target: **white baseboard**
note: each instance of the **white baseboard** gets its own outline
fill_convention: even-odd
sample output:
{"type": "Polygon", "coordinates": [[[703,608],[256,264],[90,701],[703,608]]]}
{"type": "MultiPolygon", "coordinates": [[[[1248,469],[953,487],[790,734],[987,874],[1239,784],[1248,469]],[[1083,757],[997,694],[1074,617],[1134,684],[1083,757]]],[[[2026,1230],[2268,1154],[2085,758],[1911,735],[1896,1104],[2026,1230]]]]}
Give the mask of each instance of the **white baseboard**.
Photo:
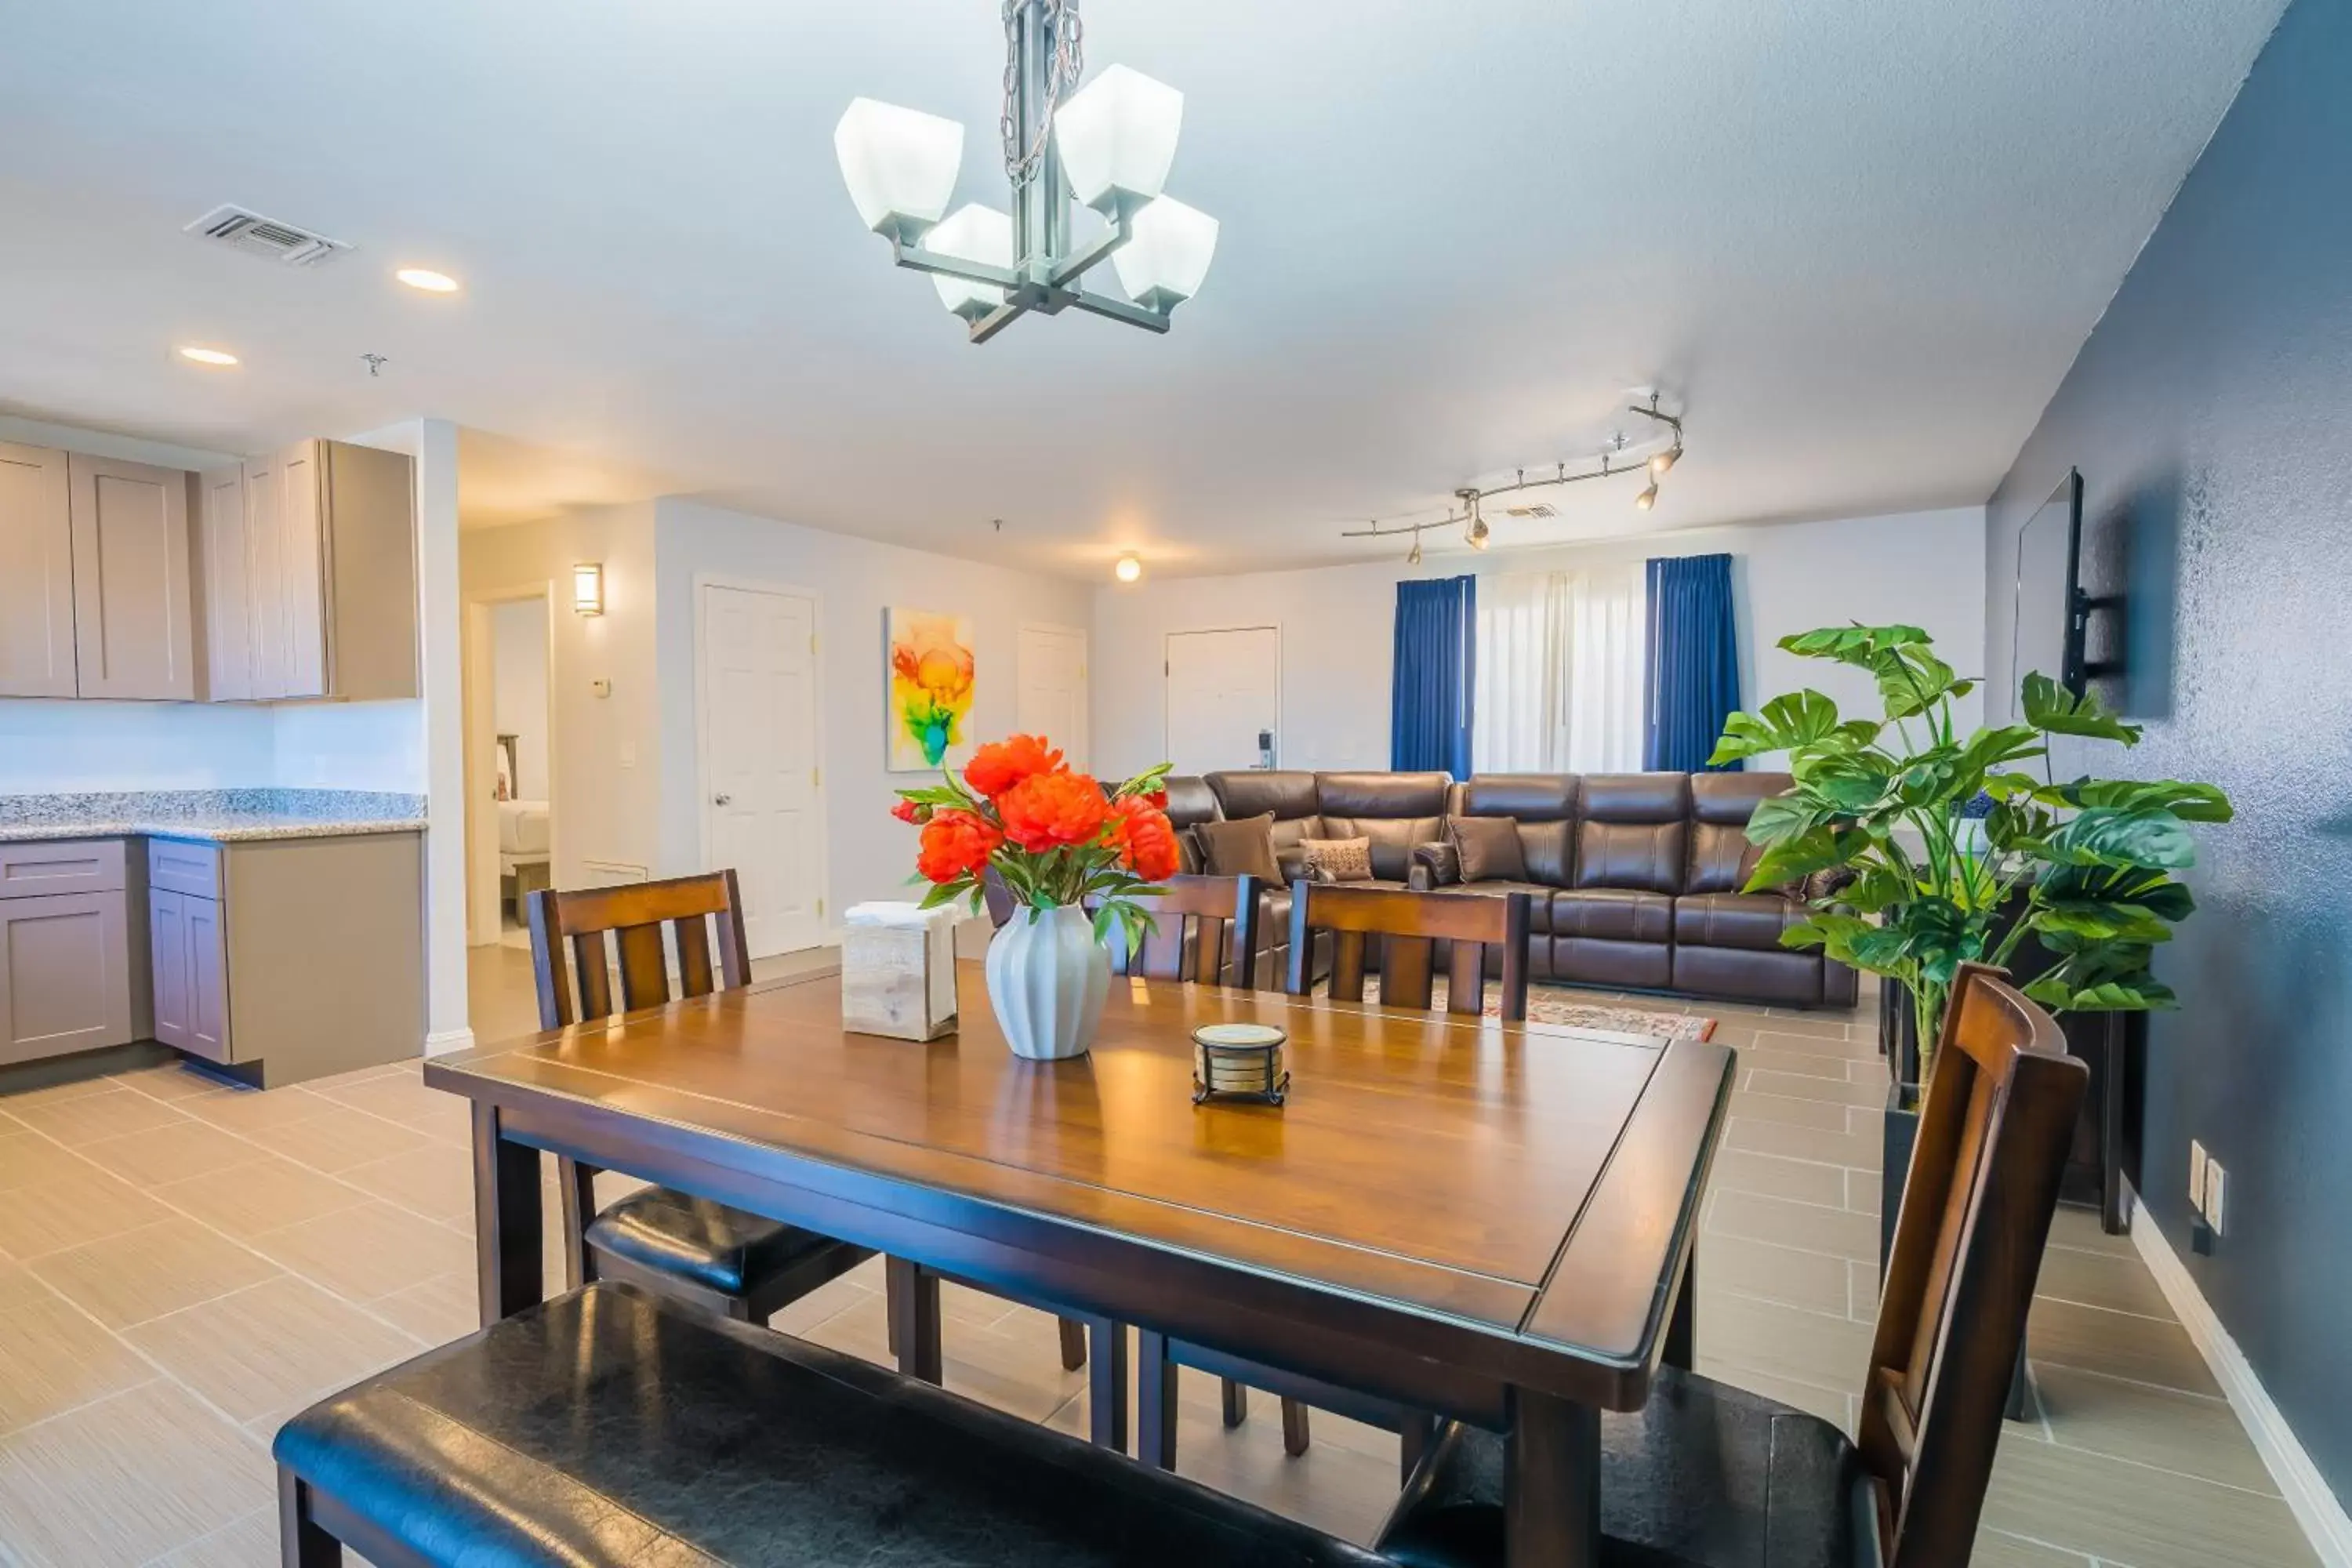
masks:
{"type": "Polygon", "coordinates": [[[429,1033],[424,1040],[424,1054],[428,1057],[471,1049],[476,1043],[474,1034],[469,1026],[456,1029],[429,1033]]]}
{"type": "Polygon", "coordinates": [[[2294,1435],[2284,1417],[2162,1233],[2162,1228],[2133,1193],[2131,1236],[2135,1246],[2239,1417],[2325,1568],[2352,1568],[2352,1520],[2294,1435]]]}

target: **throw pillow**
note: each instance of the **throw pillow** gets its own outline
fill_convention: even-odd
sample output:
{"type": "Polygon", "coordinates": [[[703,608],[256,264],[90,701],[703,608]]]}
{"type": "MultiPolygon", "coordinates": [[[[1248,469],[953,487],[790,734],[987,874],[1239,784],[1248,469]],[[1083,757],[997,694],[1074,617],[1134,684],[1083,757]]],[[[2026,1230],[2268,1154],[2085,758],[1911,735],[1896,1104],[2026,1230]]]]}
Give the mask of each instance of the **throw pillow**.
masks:
{"type": "Polygon", "coordinates": [[[1509,817],[1453,816],[1447,818],[1447,836],[1459,856],[1461,879],[1465,883],[1486,880],[1527,881],[1528,875],[1517,822],[1509,817]]]}
{"type": "Polygon", "coordinates": [[[1363,882],[1373,880],[1369,836],[1339,839],[1302,838],[1300,846],[1308,879],[1329,883],[1363,882]]]}
{"type": "Polygon", "coordinates": [[[1205,821],[1196,826],[1209,875],[1224,877],[1246,875],[1278,883],[1284,879],[1272,840],[1273,814],[1269,812],[1255,817],[1230,821],[1205,821]]]}

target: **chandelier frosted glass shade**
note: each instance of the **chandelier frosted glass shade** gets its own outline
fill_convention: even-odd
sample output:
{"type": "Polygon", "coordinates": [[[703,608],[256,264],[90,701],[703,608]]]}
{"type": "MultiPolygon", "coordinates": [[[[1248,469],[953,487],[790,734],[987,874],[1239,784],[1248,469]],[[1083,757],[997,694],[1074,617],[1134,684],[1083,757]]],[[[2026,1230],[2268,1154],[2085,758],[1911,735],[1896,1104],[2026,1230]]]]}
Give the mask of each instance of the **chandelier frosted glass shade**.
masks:
{"type": "Polygon", "coordinates": [[[840,168],[860,217],[870,229],[886,234],[910,227],[908,237],[940,220],[952,196],[961,159],[964,128],[956,121],[864,98],[855,99],[835,127],[835,142],[840,168]]]}
{"type": "Polygon", "coordinates": [[[1121,284],[1130,299],[1150,310],[1165,310],[1197,293],[1213,258],[1220,228],[1216,219],[1174,198],[1162,195],[1143,207],[1131,220],[1131,238],[1111,254],[1111,259],[1121,284]]]}
{"type": "Polygon", "coordinates": [[[1082,203],[1115,217],[1120,210],[1132,211],[1160,195],[1175,153],[1181,128],[1183,99],[1180,91],[1125,67],[1113,64],[1055,110],[1054,135],[1063,169],[1074,195],[1082,203]]]}
{"type": "MultiPolygon", "coordinates": [[[[1013,225],[1010,214],[974,203],[964,205],[936,225],[926,236],[927,248],[949,258],[1010,268],[1013,259],[1013,225]]],[[[930,278],[943,303],[952,311],[970,320],[1004,303],[1004,289],[934,272],[930,278]]]]}

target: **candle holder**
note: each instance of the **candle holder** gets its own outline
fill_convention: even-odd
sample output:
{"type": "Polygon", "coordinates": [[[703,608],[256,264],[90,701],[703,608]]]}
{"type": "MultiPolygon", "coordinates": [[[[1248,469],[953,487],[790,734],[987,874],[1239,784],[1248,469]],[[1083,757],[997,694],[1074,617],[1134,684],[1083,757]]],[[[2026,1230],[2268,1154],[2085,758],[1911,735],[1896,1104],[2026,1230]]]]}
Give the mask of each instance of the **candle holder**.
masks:
{"type": "Polygon", "coordinates": [[[1194,1104],[1213,1100],[1278,1105],[1285,1103],[1289,1079],[1285,1058],[1286,1031],[1270,1026],[1246,1023],[1204,1025],[1194,1031],[1194,1104]]]}

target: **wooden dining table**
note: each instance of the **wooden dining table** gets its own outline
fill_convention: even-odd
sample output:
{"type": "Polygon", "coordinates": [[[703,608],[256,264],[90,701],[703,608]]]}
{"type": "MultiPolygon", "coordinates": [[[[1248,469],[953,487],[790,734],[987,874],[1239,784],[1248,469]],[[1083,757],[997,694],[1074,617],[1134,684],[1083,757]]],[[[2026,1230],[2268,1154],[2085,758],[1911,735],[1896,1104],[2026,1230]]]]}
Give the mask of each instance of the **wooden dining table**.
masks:
{"type": "MultiPolygon", "coordinates": [[[[841,1026],[838,976],[757,984],[426,1060],[425,1082],[472,1100],[481,1308],[486,1324],[542,1300],[541,1152],[635,1176],[876,1248],[892,1259],[894,1327],[904,1370],[938,1380],[916,1346],[936,1344],[937,1275],[976,1280],[1024,1299],[1506,1435],[1505,1529],[1509,1563],[1583,1566],[1599,1561],[1600,1414],[1640,1408],[1662,1360],[1687,1365],[1694,1331],[1690,1275],[1700,1201],[1731,1090],[1732,1052],[1714,1044],[1530,1023],[1520,1025],[1151,980],[1117,978],[1090,1055],[1054,1064],[1015,1058],[997,1031],[978,964],[959,971],[960,1032],[926,1043],[854,1034],[841,1026]],[[1283,1106],[1192,1101],[1192,1029],[1222,1020],[1267,1022],[1286,1029],[1290,1092],[1283,1106]]],[[[1097,1394],[1124,1399],[1125,1355],[1095,1356],[1097,1394]]],[[[1139,1413],[1146,1433],[1173,1414],[1147,1377],[1139,1413]]]]}

